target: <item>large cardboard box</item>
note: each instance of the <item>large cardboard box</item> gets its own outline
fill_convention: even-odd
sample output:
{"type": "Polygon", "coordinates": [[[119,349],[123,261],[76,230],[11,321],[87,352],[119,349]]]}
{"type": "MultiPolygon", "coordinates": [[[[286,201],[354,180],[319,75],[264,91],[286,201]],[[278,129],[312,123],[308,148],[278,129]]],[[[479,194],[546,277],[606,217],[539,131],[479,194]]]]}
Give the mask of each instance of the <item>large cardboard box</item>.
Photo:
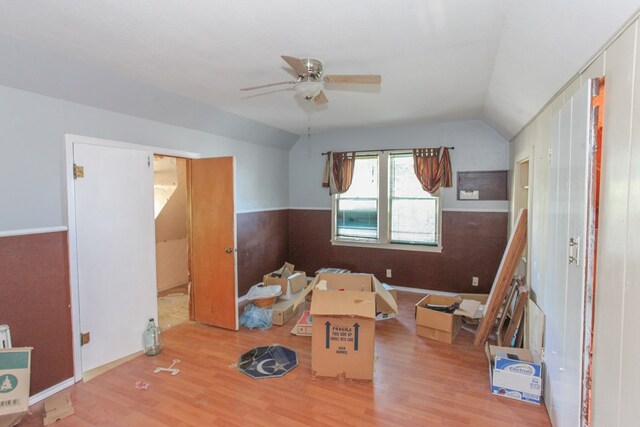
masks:
{"type": "Polygon", "coordinates": [[[285,263],[280,269],[264,275],[263,278],[263,284],[266,286],[280,286],[282,293],[279,298],[281,300],[287,300],[292,299],[292,295],[303,289],[308,285],[305,272],[294,270],[294,265],[290,263],[285,263]]]}
{"type": "Polygon", "coordinates": [[[331,378],[355,382],[370,382],[373,378],[375,326],[375,316],[376,294],[371,290],[343,290],[316,290],[313,294],[310,313],[313,318],[312,327],[312,378],[331,378]]]}
{"type": "Polygon", "coordinates": [[[398,314],[398,305],[394,298],[381,282],[380,282],[371,274],[356,273],[352,274],[320,273],[314,279],[300,294],[295,301],[296,307],[305,301],[306,296],[318,286],[324,284],[328,290],[356,291],[371,292],[375,294],[375,308],[376,312],[398,314]]]}
{"type": "Polygon", "coordinates": [[[473,300],[464,300],[458,297],[430,294],[428,294],[415,305],[416,334],[423,337],[451,344],[457,335],[461,328],[462,316],[474,317],[481,302],[473,300]],[[427,308],[430,306],[450,306],[455,303],[460,303],[459,309],[452,313],[448,313],[427,308]]]}
{"type": "Polygon", "coordinates": [[[310,313],[313,319],[312,326],[312,377],[317,378],[336,378],[354,382],[370,382],[373,377],[375,321],[376,312],[397,313],[399,308],[393,297],[372,274],[343,274],[321,273],[304,289],[295,301],[296,307],[303,303],[307,295],[313,291],[310,313]]]}
{"type": "Polygon", "coordinates": [[[31,352],[32,348],[28,347],[14,348],[0,349],[0,415],[12,414],[27,411],[28,406],[30,379],[30,372],[31,352]]]}
{"type": "Polygon", "coordinates": [[[492,393],[500,396],[531,403],[540,404],[543,389],[542,376],[542,361],[536,353],[526,349],[492,346],[487,343],[485,349],[489,365],[490,384],[492,393]]]}

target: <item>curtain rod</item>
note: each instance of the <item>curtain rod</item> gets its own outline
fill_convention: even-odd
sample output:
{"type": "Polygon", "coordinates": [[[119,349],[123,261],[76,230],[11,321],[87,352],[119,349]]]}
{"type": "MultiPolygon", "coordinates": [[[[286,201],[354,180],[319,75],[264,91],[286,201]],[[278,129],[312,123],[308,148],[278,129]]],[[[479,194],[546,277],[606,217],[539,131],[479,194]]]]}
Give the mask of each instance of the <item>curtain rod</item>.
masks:
{"type": "MultiPolygon", "coordinates": [[[[422,149],[419,147],[416,147],[412,148],[397,148],[381,149],[361,150],[357,150],[354,151],[352,150],[346,152],[353,153],[373,152],[380,151],[378,152],[393,151],[411,151],[415,149],[422,149]]],[[[453,150],[456,148],[454,147],[445,147],[443,148],[448,148],[449,150],[453,150]]],[[[321,153],[321,155],[326,155],[332,152],[323,152],[325,153],[321,153]]],[[[436,148],[441,148],[439,147],[433,147],[436,148]]]]}

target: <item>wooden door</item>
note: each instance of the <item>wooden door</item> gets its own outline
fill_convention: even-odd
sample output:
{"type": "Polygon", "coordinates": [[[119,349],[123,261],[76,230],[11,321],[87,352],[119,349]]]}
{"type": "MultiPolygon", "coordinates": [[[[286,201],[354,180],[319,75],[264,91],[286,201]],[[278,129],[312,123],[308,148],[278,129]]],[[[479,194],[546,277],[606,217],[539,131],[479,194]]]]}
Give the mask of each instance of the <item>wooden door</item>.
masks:
{"type": "Polygon", "coordinates": [[[238,330],[237,302],[235,210],[234,203],[234,157],[217,158],[190,160],[190,201],[191,213],[190,248],[193,319],[202,323],[227,329],[238,330]]]}
{"type": "Polygon", "coordinates": [[[155,257],[155,241],[153,197],[153,169],[151,165],[152,152],[88,144],[75,143],[73,149],[74,163],[83,167],[84,175],[74,180],[77,255],[77,270],[81,332],[90,334],[90,341],[81,347],[81,371],[85,372],[142,350],[141,337],[149,318],[157,318],[155,257]]]}

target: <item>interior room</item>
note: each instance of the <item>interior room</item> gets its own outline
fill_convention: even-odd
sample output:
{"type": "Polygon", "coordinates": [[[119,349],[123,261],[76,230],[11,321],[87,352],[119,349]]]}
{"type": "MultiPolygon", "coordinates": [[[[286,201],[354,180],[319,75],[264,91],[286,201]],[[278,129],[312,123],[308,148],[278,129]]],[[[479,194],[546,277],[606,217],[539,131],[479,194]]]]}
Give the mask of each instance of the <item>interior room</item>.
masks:
{"type": "Polygon", "coordinates": [[[634,310],[640,302],[639,240],[633,230],[640,219],[640,131],[640,1],[503,0],[303,2],[288,1],[96,2],[21,0],[0,3],[0,180],[0,426],[81,425],[436,425],[628,426],[637,425],[640,369],[634,310]]]}
{"type": "Polygon", "coordinates": [[[189,294],[188,225],[187,183],[186,159],[155,155],[154,160],[154,200],[156,271],[158,299],[158,326],[165,330],[189,319],[189,294]]]}

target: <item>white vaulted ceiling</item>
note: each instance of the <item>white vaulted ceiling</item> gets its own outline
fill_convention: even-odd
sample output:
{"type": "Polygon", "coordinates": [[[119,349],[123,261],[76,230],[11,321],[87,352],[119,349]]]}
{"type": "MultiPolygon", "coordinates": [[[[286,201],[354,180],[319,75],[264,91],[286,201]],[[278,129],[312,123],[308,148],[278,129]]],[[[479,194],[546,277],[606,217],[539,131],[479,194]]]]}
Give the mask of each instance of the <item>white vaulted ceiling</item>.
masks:
{"type": "MultiPolygon", "coordinates": [[[[240,0],[140,0],[136,1],[112,0],[4,0],[0,2],[0,32],[10,38],[125,77],[218,109],[299,135],[307,131],[309,111],[314,132],[348,128],[391,126],[468,119],[483,119],[509,140],[544,104],[611,37],[640,6],[640,0],[409,0],[339,0],[309,1],[276,0],[262,1],[240,0]],[[327,74],[382,74],[381,87],[326,86],[327,106],[318,106],[299,100],[291,87],[277,87],[251,92],[240,92],[238,88],[293,79],[280,55],[321,58],[327,74]]],[[[71,78],[54,82],[59,92],[79,82],[71,78]]],[[[19,67],[24,65],[5,62],[1,67],[19,67]]]]}

